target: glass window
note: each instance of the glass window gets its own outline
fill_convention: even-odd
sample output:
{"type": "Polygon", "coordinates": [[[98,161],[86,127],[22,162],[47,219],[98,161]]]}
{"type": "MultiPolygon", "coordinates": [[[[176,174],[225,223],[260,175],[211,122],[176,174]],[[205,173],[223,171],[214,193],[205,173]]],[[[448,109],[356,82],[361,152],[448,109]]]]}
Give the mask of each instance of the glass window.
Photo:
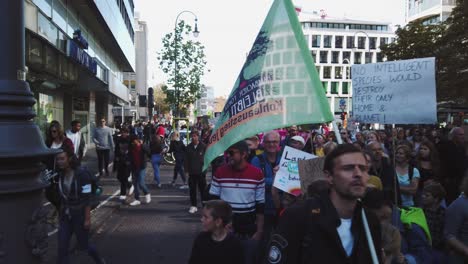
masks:
{"type": "Polygon", "coordinates": [[[335,66],[335,74],[334,78],[337,79],[342,79],[343,75],[342,77],[342,66],[335,66]]]}
{"type": "Polygon", "coordinates": [[[320,63],[328,63],[328,51],[320,51],[320,63]]]}
{"type": "Polygon", "coordinates": [[[382,46],[386,44],[388,44],[388,38],[385,37],[381,37],[380,40],[380,46],[382,46]]]}
{"type": "Polygon", "coordinates": [[[369,40],[369,48],[372,49],[376,49],[377,39],[376,37],[370,37],[369,40]]]}
{"type": "Polygon", "coordinates": [[[331,48],[332,46],[332,36],[330,35],[325,35],[324,38],[324,48],[331,48]]]}
{"type": "Polygon", "coordinates": [[[54,45],[56,45],[58,34],[57,36],[58,32],[56,26],[51,23],[45,16],[40,13],[38,15],[38,33],[45,38],[54,45]]]}
{"type": "Polygon", "coordinates": [[[328,91],[328,82],[322,82],[322,84],[325,94],[329,93],[328,92],[327,89],[328,91]]]}
{"type": "Polygon", "coordinates": [[[66,44],[67,38],[65,34],[61,31],[58,31],[58,37],[56,45],[58,49],[62,51],[64,53],[66,53],[66,44]]]}
{"type": "Polygon", "coordinates": [[[316,69],[319,76],[320,76],[320,71],[321,73],[320,69],[321,67],[320,66],[316,66],[316,69]]]}
{"type": "Polygon", "coordinates": [[[349,94],[349,82],[342,82],[342,94],[349,94]]]}
{"type": "Polygon", "coordinates": [[[351,52],[347,51],[344,51],[342,55],[343,55],[342,63],[345,64],[349,64],[351,60],[351,52]]]}
{"type": "Polygon", "coordinates": [[[346,43],[346,48],[350,49],[354,48],[354,36],[348,36],[346,37],[347,45],[346,43]]]}
{"type": "Polygon", "coordinates": [[[324,66],[323,69],[323,78],[326,79],[330,79],[331,77],[331,68],[333,67],[329,66],[324,66]]]}
{"type": "Polygon", "coordinates": [[[45,50],[45,70],[52,74],[57,75],[57,65],[59,64],[58,61],[58,55],[56,51],[52,48],[50,46],[46,45],[45,50]]]}
{"type": "Polygon", "coordinates": [[[338,90],[339,82],[331,82],[331,94],[338,94],[338,90]]]}
{"type": "Polygon", "coordinates": [[[339,63],[339,51],[332,51],[332,59],[331,63],[339,63]]]}
{"type": "Polygon", "coordinates": [[[312,35],[312,47],[320,47],[321,37],[320,35],[312,35]]]}
{"type": "Polygon", "coordinates": [[[317,62],[317,51],[316,50],[312,50],[311,53],[312,59],[313,57],[314,62],[317,62]]]}
{"type": "Polygon", "coordinates": [[[358,49],[365,49],[366,47],[366,37],[358,37],[358,49]]]}
{"type": "Polygon", "coordinates": [[[335,48],[343,48],[343,36],[335,36],[335,48]]]}
{"type": "Polygon", "coordinates": [[[51,17],[52,15],[52,0],[33,0],[34,4],[36,4],[38,7],[46,16],[51,17]]]}
{"type": "Polygon", "coordinates": [[[362,64],[362,53],[360,52],[355,52],[354,55],[354,64],[362,64]]]}
{"type": "Polygon", "coordinates": [[[383,58],[384,58],[382,54],[382,52],[381,54],[380,52],[376,54],[377,63],[378,62],[383,62],[383,58]]]}
{"type": "Polygon", "coordinates": [[[346,66],[344,66],[344,69],[345,79],[350,79],[350,67],[346,66]]]}
{"type": "Polygon", "coordinates": [[[75,30],[80,28],[78,21],[70,12],[68,18],[67,32],[66,32],[69,37],[72,38],[73,38],[73,33],[75,30]]]}
{"type": "Polygon", "coordinates": [[[366,52],[365,55],[365,63],[372,63],[372,61],[373,53],[371,52],[366,52]]]}
{"type": "Polygon", "coordinates": [[[53,6],[53,10],[52,21],[60,28],[66,30],[67,25],[66,20],[67,15],[67,11],[62,1],[59,1],[55,0],[53,6]]]}
{"type": "Polygon", "coordinates": [[[30,39],[29,51],[28,54],[29,62],[32,64],[40,65],[43,63],[42,60],[43,52],[42,47],[43,47],[41,42],[39,39],[32,37],[30,39]]]}

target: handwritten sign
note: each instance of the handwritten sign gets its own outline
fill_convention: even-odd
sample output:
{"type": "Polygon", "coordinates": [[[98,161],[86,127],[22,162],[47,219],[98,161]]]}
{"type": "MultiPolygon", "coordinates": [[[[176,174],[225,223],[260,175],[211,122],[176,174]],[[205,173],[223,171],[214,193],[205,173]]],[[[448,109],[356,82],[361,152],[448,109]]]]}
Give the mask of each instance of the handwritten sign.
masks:
{"type": "Polygon", "coordinates": [[[299,174],[298,161],[301,160],[306,160],[316,158],[317,156],[286,146],[284,150],[280,161],[279,168],[277,172],[275,177],[273,186],[281,190],[297,196],[301,194],[301,187],[299,174]]]}
{"type": "Polygon", "coordinates": [[[369,64],[357,65],[352,65],[353,107],[353,119],[362,123],[399,124],[432,124],[437,122],[436,115],[436,97],[435,74],[435,58],[426,58],[369,64]]]}

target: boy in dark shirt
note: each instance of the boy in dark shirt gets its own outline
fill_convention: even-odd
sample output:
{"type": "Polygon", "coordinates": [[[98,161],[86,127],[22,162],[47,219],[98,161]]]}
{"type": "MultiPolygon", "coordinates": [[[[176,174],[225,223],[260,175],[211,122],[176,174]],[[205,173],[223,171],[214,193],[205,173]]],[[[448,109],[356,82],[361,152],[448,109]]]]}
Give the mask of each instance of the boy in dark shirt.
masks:
{"type": "Polygon", "coordinates": [[[232,210],[229,204],[221,200],[213,200],[205,203],[203,210],[201,219],[203,231],[198,235],[193,244],[191,255],[189,261],[190,264],[216,264],[220,263],[227,264],[240,264],[244,263],[243,249],[241,243],[235,236],[230,233],[226,227],[228,223],[230,223],[232,215],[232,210]]]}

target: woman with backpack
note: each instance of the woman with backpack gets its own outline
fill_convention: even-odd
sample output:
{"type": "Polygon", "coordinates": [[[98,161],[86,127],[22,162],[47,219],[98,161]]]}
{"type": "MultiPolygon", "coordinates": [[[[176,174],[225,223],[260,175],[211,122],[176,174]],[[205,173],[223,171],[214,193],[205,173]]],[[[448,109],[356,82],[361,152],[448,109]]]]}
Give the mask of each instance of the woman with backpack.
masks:
{"type": "Polygon", "coordinates": [[[414,198],[418,190],[418,187],[420,176],[419,170],[410,164],[411,156],[412,152],[411,148],[406,145],[398,145],[396,149],[395,156],[395,170],[397,175],[398,183],[400,188],[402,207],[410,207],[415,205],[414,198]]]}

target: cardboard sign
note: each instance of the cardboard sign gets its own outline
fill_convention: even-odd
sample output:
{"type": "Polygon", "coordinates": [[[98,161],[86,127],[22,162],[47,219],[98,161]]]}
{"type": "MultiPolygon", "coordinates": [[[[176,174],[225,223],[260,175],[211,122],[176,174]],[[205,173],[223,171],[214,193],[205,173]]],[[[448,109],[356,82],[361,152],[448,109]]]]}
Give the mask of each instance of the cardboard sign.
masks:
{"type": "Polygon", "coordinates": [[[299,174],[298,160],[306,160],[310,159],[317,158],[315,155],[305,152],[286,146],[284,149],[280,162],[278,170],[275,177],[273,186],[281,190],[297,196],[301,194],[301,186],[299,174]]]}
{"type": "Polygon", "coordinates": [[[433,124],[437,122],[436,111],[435,61],[435,58],[427,58],[358,65],[352,65],[353,105],[353,120],[363,123],[398,124],[433,124]]]}

